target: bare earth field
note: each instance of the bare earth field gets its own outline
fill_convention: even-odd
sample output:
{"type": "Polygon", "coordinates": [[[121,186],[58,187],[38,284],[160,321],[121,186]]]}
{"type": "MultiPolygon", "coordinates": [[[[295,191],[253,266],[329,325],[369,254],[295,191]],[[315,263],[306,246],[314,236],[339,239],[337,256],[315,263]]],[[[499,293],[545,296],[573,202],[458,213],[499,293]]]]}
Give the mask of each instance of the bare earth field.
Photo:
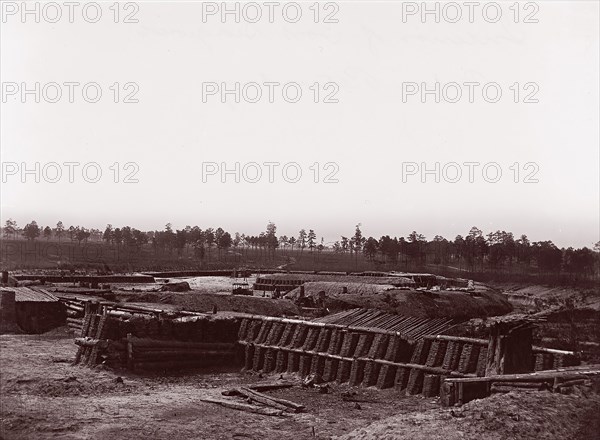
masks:
{"type": "Polygon", "coordinates": [[[62,327],[44,335],[0,335],[0,407],[2,439],[177,439],[278,439],[331,438],[344,435],[349,439],[411,438],[416,439],[587,439],[597,438],[600,401],[597,396],[572,395],[512,393],[472,402],[461,408],[445,409],[434,399],[419,396],[405,397],[394,391],[334,386],[330,394],[319,394],[317,390],[298,387],[268,392],[273,395],[302,403],[306,406],[307,412],[283,417],[265,416],[238,411],[199,401],[203,397],[221,397],[220,392],[231,387],[264,380],[271,382],[278,377],[263,377],[232,371],[218,374],[214,371],[165,377],[157,376],[146,377],[71,366],[76,348],[70,335],[62,327]],[[342,393],[357,392],[352,397],[360,403],[344,401],[342,393]]]}
{"type": "Polygon", "coordinates": [[[201,402],[202,397],[221,397],[220,392],[233,386],[263,380],[273,381],[276,377],[262,379],[255,375],[244,374],[235,371],[219,374],[212,372],[165,377],[158,376],[146,377],[122,375],[123,383],[117,383],[115,373],[69,365],[77,349],[64,330],[57,329],[45,335],[0,335],[0,347],[2,439],[54,438],[59,439],[138,439],[144,437],[155,439],[286,439],[313,438],[313,428],[317,438],[327,438],[350,431],[401,411],[420,411],[438,406],[432,400],[415,397],[401,399],[392,391],[360,390],[361,409],[355,409],[355,403],[342,401],[340,388],[330,394],[321,394],[315,389],[295,388],[268,392],[275,396],[286,398],[306,405],[307,412],[283,417],[264,416],[239,411],[201,402]]]}

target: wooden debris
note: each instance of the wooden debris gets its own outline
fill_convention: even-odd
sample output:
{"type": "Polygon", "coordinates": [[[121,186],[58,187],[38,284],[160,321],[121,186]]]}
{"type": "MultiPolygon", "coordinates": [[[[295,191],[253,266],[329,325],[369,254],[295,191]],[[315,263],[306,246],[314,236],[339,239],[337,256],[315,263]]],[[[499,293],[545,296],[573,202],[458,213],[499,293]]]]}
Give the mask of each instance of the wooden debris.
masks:
{"type": "Polygon", "coordinates": [[[240,403],[222,399],[202,398],[199,401],[216,404],[226,407],[238,410],[254,413],[265,415],[274,416],[282,416],[285,411],[268,408],[260,407],[255,405],[240,403]]]}
{"type": "Polygon", "coordinates": [[[303,411],[305,408],[305,406],[285,399],[275,398],[251,389],[246,387],[241,387],[239,390],[241,394],[251,399],[270,406],[288,411],[299,412],[303,411]]]}

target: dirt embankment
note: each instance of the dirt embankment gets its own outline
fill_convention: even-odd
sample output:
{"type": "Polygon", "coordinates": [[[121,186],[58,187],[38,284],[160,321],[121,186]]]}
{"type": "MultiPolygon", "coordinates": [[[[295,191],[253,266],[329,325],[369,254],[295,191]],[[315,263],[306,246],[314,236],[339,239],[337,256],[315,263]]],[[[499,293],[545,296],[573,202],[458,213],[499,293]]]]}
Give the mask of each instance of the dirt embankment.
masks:
{"type": "Polygon", "coordinates": [[[345,440],[423,439],[436,440],[480,439],[491,440],[521,440],[558,439],[596,440],[600,431],[600,396],[596,395],[590,396],[553,394],[549,392],[513,392],[506,394],[493,396],[487,399],[475,400],[457,409],[438,409],[416,414],[398,414],[337,438],[345,440]]]}
{"type": "Polygon", "coordinates": [[[220,293],[202,293],[194,291],[188,292],[120,292],[116,294],[116,299],[125,302],[164,304],[171,305],[180,310],[203,312],[212,312],[215,306],[218,311],[227,311],[270,316],[294,316],[299,314],[299,310],[293,302],[283,299],[276,300],[268,298],[220,293]]]}
{"type": "Polygon", "coordinates": [[[437,318],[437,317],[468,318],[502,315],[513,311],[511,306],[503,295],[492,291],[479,292],[477,296],[471,296],[468,292],[454,291],[421,291],[391,290],[386,292],[374,295],[339,294],[329,297],[326,302],[327,307],[333,311],[359,307],[380,309],[387,312],[409,316],[437,318]]]}
{"type": "Polygon", "coordinates": [[[600,311],[600,286],[593,288],[579,288],[564,286],[529,285],[510,283],[494,283],[490,285],[504,294],[517,311],[541,311],[549,308],[566,307],[590,309],[600,311]]]}
{"type": "Polygon", "coordinates": [[[535,343],[542,346],[580,352],[582,361],[590,363],[600,363],[600,288],[579,288],[564,286],[525,285],[515,283],[496,283],[492,286],[502,292],[517,312],[534,313],[541,313],[544,317],[545,321],[538,324],[534,333],[535,343]]]}

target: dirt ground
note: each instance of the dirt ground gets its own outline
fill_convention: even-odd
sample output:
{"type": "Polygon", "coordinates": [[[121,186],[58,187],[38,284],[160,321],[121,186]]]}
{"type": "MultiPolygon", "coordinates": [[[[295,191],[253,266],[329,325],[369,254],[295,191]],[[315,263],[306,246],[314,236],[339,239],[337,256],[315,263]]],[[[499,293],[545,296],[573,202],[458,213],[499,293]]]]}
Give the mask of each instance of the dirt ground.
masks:
{"type": "Polygon", "coordinates": [[[199,401],[204,397],[221,397],[221,391],[242,384],[263,381],[272,382],[280,377],[266,377],[234,371],[224,372],[181,373],[167,377],[136,375],[70,365],[76,350],[71,336],[62,328],[43,335],[0,335],[0,438],[5,439],[171,439],[326,439],[346,435],[347,439],[411,438],[416,439],[506,439],[588,439],[597,438],[600,401],[597,397],[567,396],[545,393],[504,395],[469,403],[462,408],[440,408],[437,398],[405,397],[395,391],[333,386],[329,394],[320,394],[317,389],[297,387],[268,392],[273,395],[306,405],[306,412],[278,417],[247,413],[199,401]],[[346,401],[350,392],[351,398],[360,402],[346,401]]]}
{"type": "Polygon", "coordinates": [[[0,335],[0,387],[1,439],[138,439],[144,437],[151,439],[284,439],[327,438],[348,432],[402,411],[416,412],[437,407],[436,400],[419,397],[401,397],[392,390],[382,392],[374,389],[356,390],[352,398],[362,400],[357,409],[354,402],[342,401],[342,394],[348,387],[335,387],[330,394],[321,394],[315,389],[295,388],[268,392],[273,395],[305,404],[307,412],[282,417],[266,416],[243,412],[200,401],[202,397],[221,397],[221,390],[253,382],[278,380],[279,376],[262,378],[255,374],[245,374],[238,371],[191,373],[163,377],[157,376],[147,377],[70,365],[77,348],[64,328],[42,335],[0,335]],[[123,382],[116,381],[119,374],[123,382]]]}
{"type": "Polygon", "coordinates": [[[482,439],[489,440],[527,440],[550,439],[573,440],[597,440],[600,436],[600,399],[597,395],[587,396],[579,394],[569,395],[556,394],[548,392],[530,391],[494,395],[486,399],[475,400],[457,409],[426,411],[422,413],[400,414],[372,424],[340,437],[344,440],[422,439],[435,440],[482,439]]]}

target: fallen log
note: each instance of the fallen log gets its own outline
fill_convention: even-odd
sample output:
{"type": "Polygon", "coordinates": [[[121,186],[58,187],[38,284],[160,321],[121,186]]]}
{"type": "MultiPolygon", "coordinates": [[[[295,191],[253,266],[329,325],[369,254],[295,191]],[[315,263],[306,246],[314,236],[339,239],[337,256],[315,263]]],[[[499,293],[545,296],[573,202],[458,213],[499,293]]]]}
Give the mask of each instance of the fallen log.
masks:
{"type": "Polygon", "coordinates": [[[290,382],[286,383],[267,383],[261,384],[261,383],[249,385],[247,388],[249,388],[253,390],[261,392],[263,391],[267,391],[284,388],[290,388],[296,385],[293,383],[288,383],[290,382]]]}
{"type": "Polygon", "coordinates": [[[139,351],[140,352],[165,351],[178,351],[182,352],[187,351],[202,351],[206,350],[211,351],[234,351],[236,345],[234,344],[209,343],[195,342],[189,345],[169,344],[153,346],[138,345],[134,342],[131,347],[135,352],[139,351]]]}
{"type": "Polygon", "coordinates": [[[291,409],[286,406],[278,403],[272,400],[259,395],[253,395],[247,392],[242,389],[238,390],[242,396],[247,397],[248,402],[257,402],[267,406],[275,408],[282,411],[287,411],[291,409]]]}
{"type": "Polygon", "coordinates": [[[168,370],[200,368],[211,366],[216,364],[215,359],[197,359],[181,360],[171,359],[169,360],[141,360],[143,361],[133,360],[131,363],[133,370],[168,370]]]}
{"type": "Polygon", "coordinates": [[[168,340],[163,340],[132,337],[134,336],[128,336],[127,341],[132,344],[134,350],[138,347],[144,347],[144,350],[148,349],[149,350],[153,348],[159,349],[172,348],[187,348],[210,349],[233,349],[237,345],[234,343],[215,343],[195,342],[168,340]]]}
{"type": "Polygon", "coordinates": [[[277,398],[272,397],[251,389],[246,387],[242,387],[238,390],[244,395],[248,397],[253,400],[256,400],[262,403],[276,407],[281,407],[286,410],[290,409],[296,412],[300,412],[304,410],[305,406],[288,400],[277,398]]]}
{"type": "Polygon", "coordinates": [[[210,403],[217,404],[226,407],[238,410],[260,414],[264,415],[275,416],[283,416],[283,410],[277,410],[269,408],[264,408],[253,405],[240,403],[221,399],[201,398],[200,401],[210,403]]]}
{"type": "Polygon", "coordinates": [[[139,352],[134,352],[134,361],[141,360],[154,360],[167,359],[174,360],[181,359],[183,360],[196,359],[203,360],[201,359],[222,358],[228,358],[233,357],[235,353],[228,351],[211,351],[206,350],[202,351],[161,351],[139,352]]]}
{"type": "Polygon", "coordinates": [[[585,385],[587,379],[574,379],[576,380],[572,380],[566,381],[558,384],[553,388],[558,389],[572,386],[581,385],[585,385]]]}
{"type": "Polygon", "coordinates": [[[518,388],[531,389],[535,389],[539,390],[543,388],[545,383],[550,381],[545,379],[544,381],[534,382],[492,382],[490,386],[501,386],[518,388]]]}

